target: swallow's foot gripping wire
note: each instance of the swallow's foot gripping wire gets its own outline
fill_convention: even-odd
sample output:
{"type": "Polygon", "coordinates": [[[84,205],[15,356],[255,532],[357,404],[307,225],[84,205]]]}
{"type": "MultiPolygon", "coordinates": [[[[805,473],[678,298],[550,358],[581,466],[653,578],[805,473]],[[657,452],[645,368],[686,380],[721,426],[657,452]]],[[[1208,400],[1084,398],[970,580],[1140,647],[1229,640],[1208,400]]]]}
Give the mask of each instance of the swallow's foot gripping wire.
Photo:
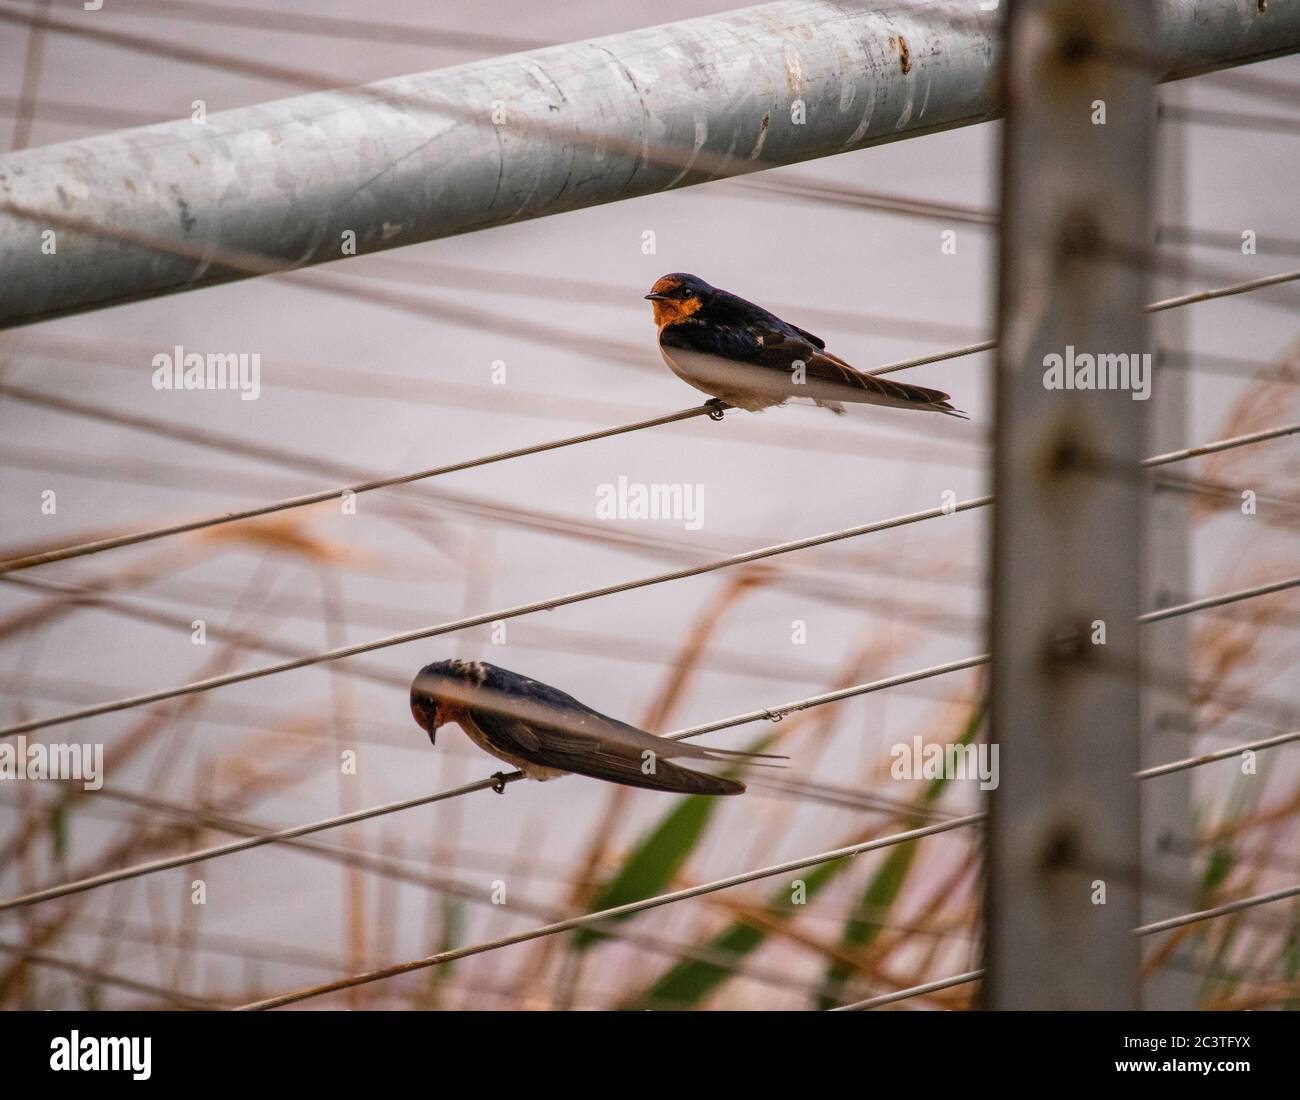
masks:
{"type": "Polygon", "coordinates": [[[704,404],[711,410],[708,415],[711,420],[720,421],[724,419],[725,411],[729,406],[719,398],[714,398],[704,404]]]}
{"type": "Polygon", "coordinates": [[[501,772],[496,772],[490,777],[495,781],[491,788],[495,793],[500,794],[504,793],[507,781],[505,773],[501,772]]]}

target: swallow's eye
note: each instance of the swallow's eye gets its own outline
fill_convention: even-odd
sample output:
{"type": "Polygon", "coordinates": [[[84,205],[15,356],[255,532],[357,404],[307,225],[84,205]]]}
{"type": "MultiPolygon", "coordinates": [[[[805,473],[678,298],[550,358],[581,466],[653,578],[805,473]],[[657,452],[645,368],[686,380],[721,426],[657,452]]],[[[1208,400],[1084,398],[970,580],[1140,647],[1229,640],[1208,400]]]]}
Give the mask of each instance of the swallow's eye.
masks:
{"type": "Polygon", "coordinates": [[[687,287],[679,287],[674,292],[674,297],[685,300],[692,297],[692,292],[687,287]]]}

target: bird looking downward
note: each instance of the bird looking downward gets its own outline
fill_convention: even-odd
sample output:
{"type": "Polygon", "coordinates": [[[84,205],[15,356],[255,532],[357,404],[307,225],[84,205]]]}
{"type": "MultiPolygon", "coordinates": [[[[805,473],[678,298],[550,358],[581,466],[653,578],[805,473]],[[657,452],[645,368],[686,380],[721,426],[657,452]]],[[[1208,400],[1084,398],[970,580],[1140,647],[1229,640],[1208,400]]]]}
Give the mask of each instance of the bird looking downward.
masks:
{"type": "MultiPolygon", "coordinates": [[[[410,703],[413,718],[435,744],[438,728],[454,721],[478,747],[524,772],[529,778],[544,781],[571,773],[645,789],[703,795],[734,795],[746,791],[743,781],[695,770],[676,763],[676,758],[755,765],[756,758],[785,759],[767,754],[707,747],[656,736],[597,711],[552,686],[486,662],[454,660],[434,662],[421,669],[411,686],[410,703]]],[[[503,790],[506,776],[496,773],[496,791],[503,790]]]]}
{"type": "Polygon", "coordinates": [[[938,412],[965,419],[966,415],[953,407],[946,392],[865,374],[825,350],[825,341],[741,297],[714,287],[691,273],[672,273],[659,278],[645,298],[653,303],[653,315],[659,331],[659,347],[666,364],[681,380],[729,405],[755,412],[783,404],[791,398],[805,398],[840,415],[845,401],[938,412]]]}

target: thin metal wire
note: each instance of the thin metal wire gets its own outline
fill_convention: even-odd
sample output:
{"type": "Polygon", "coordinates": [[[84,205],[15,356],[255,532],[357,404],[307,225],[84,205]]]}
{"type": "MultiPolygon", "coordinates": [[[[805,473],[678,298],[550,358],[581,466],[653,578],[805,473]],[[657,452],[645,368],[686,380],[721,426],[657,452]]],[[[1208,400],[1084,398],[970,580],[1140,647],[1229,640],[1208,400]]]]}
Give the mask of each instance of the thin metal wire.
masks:
{"type": "MultiPolygon", "coordinates": [[[[457,952],[447,952],[421,960],[381,969],[306,990],[302,990],[241,1007],[245,1009],[261,1009],[278,1007],[314,996],[342,989],[417,969],[440,964],[465,955],[457,952]]],[[[1199,913],[1190,914],[1168,921],[1146,926],[1135,930],[1135,934],[1146,935],[1185,923],[1191,923],[1288,897],[1300,892],[1300,886],[1235,902],[1199,913]]],[[[474,954],[534,938],[538,935],[548,935],[575,926],[567,922],[561,923],[485,944],[481,944],[460,950],[466,954],[474,954]]],[[[657,905],[698,895],[687,891],[663,896],[658,899],[648,899],[657,905]]],[[[1195,601],[1175,609],[1165,609],[1179,613],[1187,613],[1208,605],[1205,601],[1195,601]]],[[[944,979],[954,985],[976,979],[980,974],[973,972],[958,979],[944,979]]],[[[742,876],[736,880],[720,880],[725,885],[709,884],[705,886],[720,889],[749,879],[742,876]]],[[[977,814],[965,819],[955,819],[948,825],[960,820],[965,824],[973,824],[982,819],[984,814],[977,814]]],[[[632,912],[651,907],[643,903],[633,903],[633,907],[622,907],[632,912]]],[[[907,991],[889,995],[893,1001],[906,999],[907,991]]],[[[934,983],[927,983],[927,986],[917,987],[913,995],[930,990],[934,983]]],[[[1243,590],[1246,594],[1238,593],[1237,598],[1249,598],[1258,592],[1243,590]]],[[[783,867],[775,871],[768,869],[768,873],[776,873],[789,868],[783,867]]],[[[891,1003],[872,998],[871,1003],[891,1003]]],[[[1260,586],[1269,591],[1277,590],[1272,586],[1260,586]]],[[[752,712],[760,717],[771,712],[752,712]]],[[[709,727],[698,727],[698,732],[706,732],[709,727]]],[[[982,659],[967,659],[972,661],[989,659],[986,654],[982,659]]],[[[1140,773],[1135,774],[1140,778],[1146,778],[1140,773]]],[[[839,858],[836,854],[827,858],[839,858]]],[[[605,911],[605,916],[614,911],[605,911]]],[[[756,876],[763,877],[760,871],[756,876]]]]}
{"type": "Polygon", "coordinates": [[[666,572],[483,613],[283,662],[221,675],[175,687],[120,699],[0,729],[0,736],[19,734],[147,704],[324,663],[485,624],[705,574],[741,564],[987,506],[992,498],[986,496],[831,532],[766,547],[666,572]]]}
{"type": "MultiPolygon", "coordinates": [[[[1300,277],[1300,272],[1291,272],[1262,277],[1255,280],[1210,290],[1201,291],[1149,304],[1146,308],[1148,312],[1156,312],[1162,309],[1172,308],[1233,294],[1244,294],[1251,290],[1300,277]]],[[[951,359],[981,351],[986,351],[997,346],[997,341],[983,341],[951,350],[885,365],[867,373],[876,374],[892,373],[920,365],[951,359]]],[[[275,268],[261,257],[237,257],[238,262],[234,266],[252,274],[266,274],[274,272],[275,268]]],[[[44,403],[56,407],[73,407],[74,403],[41,395],[21,392],[21,387],[5,386],[5,392],[29,399],[39,398],[44,403]]],[[[90,224],[82,225],[82,220],[73,219],[79,223],[75,228],[109,234],[119,239],[127,239],[120,233],[110,233],[102,227],[90,224]]],[[[183,251],[179,246],[165,242],[143,242],[148,247],[154,247],[164,251],[183,251]]],[[[304,498],[304,502],[319,502],[334,498],[335,490],[316,495],[316,501],[304,498]]],[[[338,290],[342,293],[349,293],[345,288],[327,286],[323,283],[312,283],[317,289],[338,290]]],[[[690,413],[683,412],[682,420],[691,415],[698,416],[705,407],[697,407],[697,411],[690,413]]],[[[428,303],[422,302],[417,304],[421,312],[428,312],[428,303]]],[[[412,304],[403,299],[398,305],[404,308],[412,304]]],[[[399,477],[388,484],[402,484],[403,478],[399,477]]],[[[21,214],[22,210],[14,207],[14,212],[21,214]]],[[[4,208],[6,204],[0,202],[0,208],[4,208]]],[[[61,216],[53,216],[57,222],[61,216]]],[[[369,488],[379,488],[376,484],[369,488]]],[[[110,549],[109,545],[102,549],[110,549]]],[[[382,482],[382,477],[376,480],[382,482]]]]}
{"type": "MultiPolygon", "coordinates": [[[[611,400],[577,393],[495,386],[479,382],[455,382],[445,377],[411,375],[370,366],[363,368],[280,359],[262,360],[265,386],[369,401],[396,402],[408,409],[412,402],[536,419],[591,422],[596,426],[622,419],[648,417],[652,411],[627,400],[611,400]]],[[[888,421],[860,421],[845,430],[823,427],[812,436],[793,425],[735,418],[732,430],[737,441],[782,449],[823,450],[840,455],[847,451],[856,456],[911,457],[917,461],[968,468],[983,450],[983,441],[925,429],[938,423],[935,418],[903,417],[888,421]]],[[[54,338],[29,331],[11,349],[35,360],[47,359],[80,367],[104,367],[133,372],[154,353],[145,345],[115,340],[110,348],[96,342],[54,338]]],[[[701,437],[714,431],[705,425],[689,424],[682,430],[701,437]]],[[[796,308],[785,313],[810,323],[807,310],[796,308]]],[[[632,302],[641,303],[641,294],[625,290],[632,302]]],[[[1274,364],[1256,362],[1252,369],[1276,368],[1274,364]]],[[[919,339],[915,331],[906,338],[919,339]]]]}
{"type": "MultiPolygon", "coordinates": [[[[428,506],[477,519],[484,518],[560,537],[596,541],[618,547],[633,547],[654,556],[687,557],[724,552],[728,547],[723,544],[702,544],[661,535],[648,535],[617,524],[580,520],[543,510],[505,505],[491,500],[421,484],[395,487],[400,496],[396,502],[381,494],[376,501],[386,517],[405,525],[434,518],[425,510],[428,506]]],[[[207,429],[43,393],[7,383],[0,383],[0,394],[76,416],[119,425],[243,459],[252,458],[279,467],[323,477],[361,480],[380,476],[378,472],[241,437],[224,435],[207,429]]],[[[847,567],[856,574],[862,563],[854,561],[847,567]]],[[[957,583],[938,576],[934,583],[957,583]]],[[[169,462],[168,471],[180,468],[169,462]]]]}
{"type": "MultiPolygon", "coordinates": [[[[606,657],[654,666],[669,666],[676,656],[676,649],[649,639],[632,641],[621,635],[596,631],[558,630],[544,626],[531,627],[537,637],[512,637],[511,644],[519,648],[606,657]]],[[[172,615],[153,605],[102,595],[100,590],[81,585],[62,584],[10,576],[3,583],[37,591],[67,594],[69,603],[106,611],[191,634],[193,615],[172,615]]],[[[819,681],[825,670],[814,662],[751,661],[740,650],[710,650],[701,666],[748,678],[788,682],[811,683],[819,681]]],[[[62,677],[55,679],[30,678],[27,690],[64,703],[86,702],[105,693],[103,685],[62,677]],[[67,691],[68,686],[82,686],[80,693],[67,691]]],[[[188,585],[180,592],[155,588],[149,592],[150,599],[215,609],[229,606],[218,597],[227,589],[218,586],[188,585]]],[[[354,676],[392,687],[407,688],[410,679],[404,675],[351,662],[344,666],[354,676]]],[[[284,619],[316,621],[316,616],[290,593],[270,601],[268,613],[284,619]]],[[[249,632],[239,640],[250,647],[282,656],[300,656],[304,651],[249,632]]],[[[354,625],[377,626],[385,623],[384,605],[361,603],[363,615],[355,615],[356,603],[350,603],[354,625]]],[[[386,625],[410,613],[410,609],[391,608],[386,625]]],[[[283,714],[272,720],[283,724],[289,717],[283,714]]],[[[218,636],[212,625],[208,625],[209,636],[218,636]]],[[[386,739],[376,743],[394,744],[386,739]]]]}
{"type": "MultiPolygon", "coordinates": [[[[7,736],[144,705],[198,691],[204,691],[335,660],[475,626],[708,573],[723,568],[986,506],[993,497],[984,496],[864,525],[770,546],[664,573],[486,613],[257,668],[227,674],[155,692],[138,695],[0,729],[0,736],[7,736]]],[[[1270,439],[1300,430],[1300,425],[1288,425],[1145,459],[1143,465],[1160,465],[1270,439]]],[[[1139,621],[1155,621],[1179,612],[1178,607],[1146,613],[1139,621]]],[[[1257,594],[1283,589],[1297,582],[1293,579],[1261,588],[1257,594]]],[[[1198,606],[1216,606],[1215,602],[1202,602],[1198,606]]],[[[1233,602],[1232,598],[1222,598],[1222,602],[1233,602]]]]}
{"type": "MultiPolygon", "coordinates": [[[[1300,885],[1232,902],[1218,907],[1157,922],[1135,929],[1134,934],[1143,936],[1228,914],[1300,894],[1300,885]]],[[[1248,750],[1254,751],[1300,739],[1300,730],[1271,738],[1243,744],[1231,748],[1135,772],[1136,779],[1147,779],[1229,758],[1248,750]]],[[[985,971],[981,969],[837,1007],[831,1011],[855,1011],[871,1009],[977,980],[984,976],[985,971]]]]}
{"type": "MultiPolygon", "coordinates": [[[[107,872],[0,901],[0,912],[86,891],[100,886],[207,860],[408,809],[516,782],[524,778],[524,772],[513,771],[432,794],[402,800],[284,829],[107,872]]],[[[988,661],[988,655],[979,655],[783,704],[777,707],[758,709],[716,721],[689,727],[666,736],[665,740],[681,740],[766,719],[772,722],[792,713],[909,683],[977,666],[988,661]]],[[[508,710],[506,703],[493,702],[494,709],[508,710]]]]}
{"type": "Polygon", "coordinates": [[[1300,740],[1300,731],[1292,731],[1272,737],[1258,740],[1144,769],[1135,773],[1136,778],[1145,779],[1197,767],[1206,764],[1239,756],[1242,752],[1252,752],[1300,740]]]}
{"type": "MultiPolygon", "coordinates": [[[[197,606],[216,610],[228,608],[235,586],[193,582],[174,588],[151,586],[146,604],[140,596],[116,597],[101,587],[9,576],[0,582],[29,590],[64,594],[66,602],[164,626],[189,635],[192,631],[193,610],[197,606]],[[154,601],[183,605],[188,610],[184,616],[159,609],[154,601]]],[[[631,639],[619,633],[549,627],[530,623],[521,636],[512,635],[511,646],[630,661],[639,664],[668,666],[680,656],[676,647],[648,638],[631,639]]],[[[774,682],[820,683],[826,669],[814,660],[757,660],[741,651],[714,646],[701,656],[700,667],[743,677],[774,682]]],[[[103,685],[61,677],[54,679],[29,678],[28,689],[64,703],[87,702],[106,693],[103,685]],[[80,695],[65,689],[80,685],[80,695]]],[[[388,627],[413,613],[411,609],[364,601],[348,602],[354,626],[388,627]]],[[[267,614],[283,619],[317,621],[317,615],[305,600],[286,591],[268,602],[267,614]]],[[[408,687],[407,676],[352,661],[346,667],[354,676],[390,686],[408,687]]],[[[925,622],[929,609],[921,605],[888,603],[883,611],[871,600],[870,610],[892,619],[925,622]]],[[[299,656],[305,651],[247,631],[238,639],[241,643],[278,656],[299,656]]],[[[974,618],[953,622],[953,632],[967,638],[978,624],[974,618]]],[[[822,598],[843,608],[846,592],[834,595],[829,589],[822,598]]],[[[283,724],[288,716],[282,715],[275,720],[283,724]]],[[[210,623],[209,636],[218,636],[210,623]]]]}
{"type": "MultiPolygon", "coordinates": [[[[204,849],[109,872],[0,902],[0,911],[20,907],[171,868],[202,861],[331,828],[513,782],[524,778],[520,771],[468,784],[443,792],[368,809],[204,849]]],[[[561,921],[515,936],[455,951],[341,980],[344,984],[334,983],[243,1007],[267,1008],[401,973],[561,931],[588,923],[664,904],[791,869],[872,849],[860,845],[821,857],[753,872],[696,888],[614,909],[561,921]]],[[[671,735],[676,740],[762,719],[774,720],[799,710],[919,679],[986,663],[989,655],[981,655],[911,673],[804,699],[773,708],[762,708],[718,722],[701,724],[671,735]]],[[[1188,924],[1284,897],[1300,891],[1299,886],[1293,890],[1278,892],[1174,919],[1188,924]]],[[[892,843],[982,820],[983,813],[942,823],[893,838],[892,843]]],[[[1243,751],[1241,747],[1230,752],[1210,754],[1205,760],[1183,761],[1152,771],[1157,774],[1243,751]]],[[[1169,610],[1184,613],[1206,606],[1208,601],[1197,601],[1169,610]]],[[[1137,930],[1140,935],[1176,926],[1166,921],[1137,930]]],[[[1234,594],[1238,599],[1249,598],[1256,590],[1234,594]]],[[[1223,603],[1226,597],[1215,597],[1213,607],[1223,603]]],[[[1281,742],[1276,737],[1256,747],[1281,742]]],[[[884,847],[884,841],[872,841],[867,844],[884,847]]],[[[1275,585],[1261,587],[1274,592],[1275,585]]],[[[1137,773],[1140,779],[1149,775],[1137,773]]],[[[904,999],[901,993],[892,997],[904,999]]]]}
{"type": "MultiPolygon", "coordinates": [[[[437,864],[435,857],[390,853],[308,839],[298,839],[284,843],[345,866],[355,866],[398,881],[454,895],[465,900],[492,903],[491,891],[431,873],[427,868],[437,864]]],[[[184,805],[126,791],[105,788],[98,793],[111,801],[111,805],[90,804],[79,810],[100,819],[118,822],[131,806],[142,807],[174,819],[177,823],[194,824],[244,835],[265,831],[266,827],[245,819],[197,811],[184,805]]],[[[788,974],[737,968],[735,956],[701,950],[689,944],[646,936],[622,926],[611,927],[608,935],[668,954],[693,957],[759,980],[776,982],[788,988],[799,982],[788,974]]],[[[872,920],[891,930],[912,931],[939,938],[966,934],[965,929],[928,927],[903,923],[879,922],[885,907],[856,905],[849,912],[854,916],[872,920]]],[[[951,819],[955,814],[920,810],[914,803],[881,801],[882,805],[868,807],[922,823],[951,819]]],[[[535,902],[512,900],[502,907],[554,921],[564,915],[558,910],[535,902]]],[[[563,874],[530,863],[523,870],[527,878],[573,885],[563,874]]],[[[479,856],[477,867],[499,870],[500,857],[479,856]]],[[[599,880],[584,880],[583,885],[599,885],[599,880]]],[[[469,853],[463,848],[459,853],[463,860],[469,853]]],[[[838,920],[830,916],[812,919],[838,920]]],[[[811,992],[820,992],[820,988],[808,987],[811,992]]],[[[746,778],[752,787],[760,785],[746,778]]],[[[864,808],[856,803],[851,808],[864,808]]]]}
{"type": "Polygon", "coordinates": [[[1190,913],[1141,926],[1133,931],[1136,936],[1146,936],[1253,908],[1257,906],[1300,895],[1300,885],[1295,885],[1267,893],[1231,902],[1205,910],[1190,913]]]}
{"type": "Polygon", "coordinates": [[[1225,439],[1202,445],[1156,455],[1143,460],[1141,464],[1144,468],[1152,468],[1188,459],[1216,453],[1242,446],[1286,436],[1300,432],[1300,423],[1293,423],[1225,439]]]}
{"type": "MultiPolygon", "coordinates": [[[[318,821],[112,871],[0,901],[0,912],[92,889],[99,886],[218,857],[403,810],[511,783],[525,777],[517,770],[444,791],[337,816],[318,821]]],[[[797,712],[945,674],[982,666],[992,659],[985,653],[773,706],[759,708],[716,721],[699,724],[665,736],[667,740],[681,740],[762,720],[775,722],[797,712]]],[[[1283,582],[1274,582],[1176,606],[1153,613],[1165,618],[1250,599],[1300,584],[1300,576],[1283,582]]],[[[1265,743],[1244,745],[1190,761],[1180,761],[1151,770],[1155,775],[1236,754],[1247,749],[1282,742],[1271,738],[1265,743]]],[[[516,713],[517,702],[493,699],[490,706],[505,713],[516,713]]],[[[1139,616],[1138,622],[1151,621],[1147,616],[1139,616]]],[[[1148,778],[1141,771],[1135,777],[1148,778]]]]}
{"type": "Polygon", "coordinates": [[[1286,579],[1265,583],[1238,591],[1217,596],[1208,597],[1148,612],[1138,616],[1137,622],[1141,624],[1156,622],[1201,610],[1213,608],[1240,601],[1266,595],[1300,586],[1300,574],[1286,579]]]}
{"type": "MultiPolygon", "coordinates": [[[[308,853],[347,866],[358,867],[386,877],[482,904],[498,905],[490,889],[477,887],[442,876],[412,864],[409,859],[325,842],[299,838],[284,843],[308,853]]],[[[811,996],[823,992],[821,986],[803,983],[793,975],[754,965],[741,965],[741,960],[722,952],[649,934],[622,926],[614,926],[604,930],[610,936],[665,956],[702,962],[732,971],[736,975],[785,989],[804,987],[811,996]]],[[[142,795],[105,789],[101,793],[126,805],[134,805],[164,814],[178,820],[245,835],[263,833],[264,827],[248,821],[218,814],[196,811],[180,805],[142,795]]],[[[509,910],[545,920],[560,920],[561,913],[554,907],[516,898],[502,904],[509,910]]]]}
{"type": "MultiPolygon", "coordinates": [[[[188,532],[338,498],[348,490],[356,493],[410,482],[540,452],[692,418],[711,413],[713,409],[706,404],[662,416],[513,450],[414,472],[362,481],[350,486],[319,491],[202,519],[87,542],[0,561],[0,575],[52,562],[74,558],[188,532]]],[[[1173,451],[1147,460],[1143,465],[1160,465],[1300,432],[1300,424],[1281,426],[1180,451],[1173,451]]]]}
{"type": "Polygon", "coordinates": [[[980,822],[987,817],[983,812],[958,818],[765,867],[664,894],[556,922],[490,941],[469,945],[423,958],[374,970],[239,1006],[239,1011],[262,1010],[279,1007],[328,993],[443,964],[486,952],[637,913],[712,893],[732,887],[920,839],[980,822]]]}
{"type": "MultiPolygon", "coordinates": [[[[348,491],[359,492],[404,484],[474,467],[705,415],[717,416],[721,408],[715,403],[696,407],[614,428],[602,429],[559,440],[405,474],[364,480],[355,484],[298,496],[230,513],[94,541],[0,562],[0,574],[183,533],[336,499],[348,491]]],[[[1239,294],[1300,277],[1298,271],[1268,276],[1231,286],[1196,292],[1149,304],[1145,310],[1153,312],[1233,294],[1239,294]]],[[[989,350],[998,346],[994,339],[943,352],[888,364],[867,373],[878,375],[989,350]]]]}
{"type": "Polygon", "coordinates": [[[1231,285],[1209,290],[1191,292],[1160,300],[1144,307],[1144,312],[1151,314],[1188,305],[1252,292],[1256,290],[1300,279],[1300,270],[1273,274],[1231,285]]]}
{"type": "MultiPolygon", "coordinates": [[[[1188,305],[1246,293],[1263,288],[1300,279],[1300,270],[1279,273],[1231,285],[1179,295],[1149,303],[1144,308],[1144,312],[1152,314],[1188,305]]],[[[990,339],[942,352],[898,361],[884,365],[866,373],[880,375],[996,349],[998,340],[990,339]]]]}
{"type": "MultiPolygon", "coordinates": [[[[878,616],[904,619],[940,632],[966,637],[971,624],[966,614],[947,609],[951,603],[936,604],[881,595],[862,583],[864,573],[892,579],[923,580],[927,583],[968,591],[973,581],[958,574],[934,574],[922,560],[910,559],[905,562],[877,554],[840,555],[823,550],[815,564],[784,560],[762,579],[764,584],[843,607],[848,603],[878,616]]],[[[597,544],[669,561],[699,560],[737,549],[742,540],[731,535],[716,536],[706,544],[664,536],[643,536],[626,526],[580,521],[549,523],[547,513],[529,510],[515,514],[506,508],[490,517],[560,537],[588,539],[597,544]]],[[[225,600],[213,603],[216,586],[190,584],[179,595],[151,589],[150,598],[183,603],[187,612],[197,603],[224,608],[225,600]]],[[[411,608],[381,610],[372,603],[369,626],[390,630],[411,616],[411,608]]],[[[0,576],[0,583],[32,587],[61,587],[55,582],[31,579],[28,573],[0,576]]],[[[385,517],[427,538],[421,527],[385,510],[385,517]]],[[[65,463],[60,468],[76,476],[102,472],[103,459],[96,466],[80,470],[65,463]]],[[[290,614],[302,617],[303,600],[295,600],[290,614]]],[[[428,563],[406,562],[423,577],[428,563]]],[[[448,549],[447,539],[432,542],[434,549],[448,549]]],[[[135,608],[110,608],[140,618],[135,608]]],[[[0,446],[0,463],[14,453],[0,446]]],[[[309,618],[315,621],[318,610],[313,606],[309,618]]],[[[626,639],[616,647],[627,653],[626,639]]],[[[168,463],[168,473],[176,472],[176,464],[168,463]]],[[[230,486],[232,479],[225,475],[223,485],[230,486]]],[[[103,603],[90,597],[95,606],[109,606],[103,603]]],[[[0,634],[7,625],[0,623],[0,634]]]]}
{"type": "MultiPolygon", "coordinates": [[[[627,915],[763,878],[905,842],[983,820],[987,816],[981,813],[805,858],[635,902],[493,940],[378,969],[239,1006],[236,1011],[267,1010],[504,947],[585,926],[593,921],[627,915]]],[[[1133,929],[1133,935],[1144,936],[1300,895],[1299,885],[1133,929]]],[[[841,1010],[862,1010],[902,1001],[919,995],[979,980],[986,972],[977,970],[842,1006],[841,1010]]]]}
{"type": "Polygon", "coordinates": [[[671,740],[680,740],[760,720],[775,722],[797,712],[937,676],[981,666],[990,660],[989,654],[980,654],[825,693],[777,706],[756,709],[721,721],[700,724],[666,736],[671,740]]]}
{"type": "MultiPolygon", "coordinates": [[[[1134,936],[1146,936],[1248,909],[1264,904],[1300,895],[1300,884],[1200,911],[1186,914],[1141,926],[1133,930],[1134,936]]],[[[889,994],[839,1006],[831,1011],[855,1011],[873,1008],[978,980],[986,974],[982,969],[911,987],[889,994]]]]}
{"type": "MultiPolygon", "coordinates": [[[[543,280],[525,271],[492,270],[470,266],[414,260],[388,252],[361,255],[353,269],[356,278],[487,294],[496,302],[502,296],[542,300],[558,310],[571,304],[611,306],[641,312],[646,308],[642,299],[645,287],[572,277],[549,271],[543,280]]],[[[973,325],[890,313],[850,311],[804,301],[768,301],[767,306],[783,316],[798,318],[806,324],[871,335],[913,340],[923,337],[947,340],[967,339],[976,333],[973,325]]],[[[43,347],[73,347],[81,354],[102,355],[106,349],[92,341],[29,331],[23,341],[36,337],[43,347]]],[[[532,397],[543,401],[549,396],[558,407],[610,404],[565,394],[562,401],[550,395],[535,392],[532,397]]],[[[115,342],[112,350],[137,348],[152,351],[152,347],[115,342]]],[[[367,367],[362,378],[367,383],[376,375],[367,367]]],[[[408,388],[413,378],[401,375],[401,380],[408,388]]],[[[450,384],[446,378],[437,379],[438,387],[450,384]]],[[[494,387],[496,398],[502,397],[501,387],[494,387]]],[[[42,100],[43,112],[50,101],[42,100]]],[[[0,109],[6,103],[0,96],[0,109]]]]}
{"type": "Polygon", "coordinates": [[[523,772],[513,772],[498,778],[492,777],[436,793],[357,811],[322,820],[267,833],[109,871],[71,882],[0,901],[0,912],[86,891],[97,887],[215,858],[281,841],[287,841],[319,831],[453,798],[524,778],[523,772]]]}
{"type": "Polygon", "coordinates": [[[979,980],[985,976],[986,971],[982,968],[950,977],[914,986],[888,994],[869,998],[849,1004],[838,1006],[829,1011],[858,1011],[867,1010],[979,980]]]}
{"type": "Polygon", "coordinates": [[[165,537],[194,531],[342,498],[349,493],[360,494],[387,487],[401,485],[523,457],[708,415],[716,419],[720,409],[719,405],[707,403],[651,418],[407,473],[358,482],[351,485],[296,496],[218,515],[97,540],[0,561],[0,575],[36,566],[143,543],[165,537]]]}

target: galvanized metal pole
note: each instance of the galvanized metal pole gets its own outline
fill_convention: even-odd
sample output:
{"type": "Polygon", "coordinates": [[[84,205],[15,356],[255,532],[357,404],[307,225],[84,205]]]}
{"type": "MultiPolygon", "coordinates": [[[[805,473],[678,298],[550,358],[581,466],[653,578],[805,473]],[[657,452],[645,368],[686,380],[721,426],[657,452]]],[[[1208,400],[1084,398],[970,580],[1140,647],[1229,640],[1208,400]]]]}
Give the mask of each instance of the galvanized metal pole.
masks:
{"type": "MultiPolygon", "coordinates": [[[[797,162],[996,117],[1001,11],[966,0],[866,10],[860,0],[783,0],[753,8],[419,74],[347,91],[329,91],[0,157],[0,327],[414,243],[797,162]]],[[[1266,14],[1236,0],[1159,0],[1160,33],[1132,44],[1165,80],[1300,49],[1300,4],[1272,4],[1266,14]]]]}
{"type": "Polygon", "coordinates": [[[986,1003],[994,1009],[1112,1009],[1137,1007],[1138,833],[1139,692],[1136,616],[1139,612],[1142,513],[1143,379],[1150,380],[1145,266],[1133,258],[1149,256],[1155,91],[1150,72],[1123,60],[1128,47],[1154,38],[1154,9],[1131,0],[1014,0],[1008,16],[1007,123],[1004,148],[994,478],[991,738],[1000,745],[1001,783],[990,796],[986,1003]]]}
{"type": "MultiPolygon", "coordinates": [[[[1139,924],[1147,925],[1197,908],[1192,862],[1183,844],[1193,833],[1192,769],[1166,775],[1140,785],[1141,874],[1159,887],[1142,891],[1139,924]]],[[[1190,499],[1187,494],[1153,487],[1146,505],[1142,608],[1166,608],[1190,600],[1190,499]]],[[[1187,310],[1168,310],[1152,317],[1155,347],[1154,406],[1148,419],[1146,453],[1158,455],[1187,445],[1189,369],[1180,354],[1189,347],[1189,319],[1187,310]]],[[[1186,692],[1157,683],[1143,688],[1140,759],[1143,769],[1180,758],[1188,752],[1192,709],[1186,692]]],[[[1186,126],[1167,122],[1157,128],[1156,190],[1157,224],[1188,225],[1186,126]]],[[[1190,674],[1190,622],[1179,616],[1142,627],[1142,648],[1163,669],[1190,674]]],[[[1197,976],[1166,963],[1147,975],[1141,986],[1141,1004],[1144,1009],[1187,1010],[1196,1008],[1197,976]]],[[[1187,292],[1192,284],[1186,273],[1188,248],[1181,244],[1161,249],[1171,266],[1156,275],[1154,296],[1164,298],[1187,292]]],[[[1153,936],[1141,944],[1143,960],[1151,959],[1166,946],[1153,936]]],[[[1182,104],[1184,88],[1175,86],[1161,92],[1164,105],[1182,104]]]]}

